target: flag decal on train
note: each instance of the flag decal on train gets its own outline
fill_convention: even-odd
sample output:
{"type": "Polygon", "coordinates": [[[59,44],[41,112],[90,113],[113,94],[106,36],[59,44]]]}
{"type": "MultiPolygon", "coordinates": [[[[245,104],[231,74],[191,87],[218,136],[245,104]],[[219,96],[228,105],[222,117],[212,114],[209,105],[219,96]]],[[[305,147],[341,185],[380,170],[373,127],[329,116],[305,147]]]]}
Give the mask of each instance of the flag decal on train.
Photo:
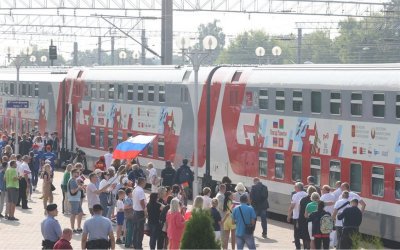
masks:
{"type": "Polygon", "coordinates": [[[154,135],[149,136],[145,135],[137,135],[139,136],[131,137],[127,140],[117,145],[117,146],[113,153],[113,158],[116,159],[132,159],[137,157],[150,143],[154,140],[156,136],[154,135]]]}

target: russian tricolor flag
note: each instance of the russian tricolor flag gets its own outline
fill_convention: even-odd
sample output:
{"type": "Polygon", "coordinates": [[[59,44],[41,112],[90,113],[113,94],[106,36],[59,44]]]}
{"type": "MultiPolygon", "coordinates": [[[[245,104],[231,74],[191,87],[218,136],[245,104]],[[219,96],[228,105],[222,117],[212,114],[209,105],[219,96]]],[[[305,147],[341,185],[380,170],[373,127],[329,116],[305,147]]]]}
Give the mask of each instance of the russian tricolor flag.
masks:
{"type": "Polygon", "coordinates": [[[150,136],[142,135],[137,135],[139,136],[132,137],[125,141],[117,145],[117,146],[113,153],[113,158],[116,159],[131,159],[135,158],[153,141],[156,136],[154,135],[150,136]]]}

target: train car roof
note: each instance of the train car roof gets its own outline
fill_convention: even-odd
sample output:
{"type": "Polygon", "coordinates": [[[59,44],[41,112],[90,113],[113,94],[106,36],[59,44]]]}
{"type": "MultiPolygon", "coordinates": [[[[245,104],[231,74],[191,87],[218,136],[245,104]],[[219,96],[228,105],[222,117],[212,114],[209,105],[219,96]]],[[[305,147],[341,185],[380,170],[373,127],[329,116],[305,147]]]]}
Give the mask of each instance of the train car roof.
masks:
{"type": "MultiPolygon", "coordinates": [[[[190,66],[170,66],[150,65],[138,66],[100,66],[85,68],[82,69],[81,79],[85,81],[101,81],[124,82],[169,82],[182,83],[193,81],[194,74],[192,74],[193,68],[190,66]]],[[[206,78],[213,67],[201,67],[199,71],[199,82],[201,83],[204,78],[206,78]]]]}
{"type": "MultiPolygon", "coordinates": [[[[56,67],[52,68],[46,67],[27,68],[20,68],[20,81],[23,82],[60,82],[64,80],[68,71],[68,68],[61,67],[61,68],[56,67]]],[[[16,81],[17,73],[16,68],[0,68],[0,81],[16,81]]]]}
{"type": "Polygon", "coordinates": [[[368,90],[389,90],[400,91],[400,64],[379,64],[357,65],[326,65],[306,64],[304,65],[293,65],[263,66],[254,68],[246,82],[250,85],[260,85],[268,87],[282,88],[319,89],[368,90]]]}

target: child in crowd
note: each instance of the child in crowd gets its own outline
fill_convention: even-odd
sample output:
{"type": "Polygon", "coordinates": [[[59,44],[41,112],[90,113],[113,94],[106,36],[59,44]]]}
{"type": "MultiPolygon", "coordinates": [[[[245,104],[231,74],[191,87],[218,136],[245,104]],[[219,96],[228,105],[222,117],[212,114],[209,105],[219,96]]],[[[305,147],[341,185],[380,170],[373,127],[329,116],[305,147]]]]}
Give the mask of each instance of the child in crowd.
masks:
{"type": "Polygon", "coordinates": [[[218,240],[218,242],[221,238],[221,221],[222,219],[220,214],[217,209],[218,205],[218,199],[214,198],[213,197],[211,204],[212,204],[211,211],[211,215],[213,219],[213,226],[216,240],[218,240]]]}
{"type": "Polygon", "coordinates": [[[125,191],[121,189],[118,192],[118,199],[116,203],[117,213],[117,238],[116,243],[118,244],[122,244],[121,237],[121,235],[123,235],[124,214],[124,207],[125,191]]]}

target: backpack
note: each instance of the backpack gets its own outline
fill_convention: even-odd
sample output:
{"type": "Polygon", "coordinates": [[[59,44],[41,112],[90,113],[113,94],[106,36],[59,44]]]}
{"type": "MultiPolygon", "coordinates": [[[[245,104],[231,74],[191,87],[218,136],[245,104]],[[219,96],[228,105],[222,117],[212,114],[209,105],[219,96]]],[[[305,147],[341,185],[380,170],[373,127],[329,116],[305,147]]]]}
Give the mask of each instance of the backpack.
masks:
{"type": "Polygon", "coordinates": [[[192,174],[191,170],[187,167],[183,167],[179,173],[179,182],[182,183],[187,182],[191,182],[192,180],[192,174]]]}
{"type": "Polygon", "coordinates": [[[328,214],[324,214],[320,219],[320,230],[322,234],[330,234],[333,230],[333,221],[332,217],[328,214]]]}

